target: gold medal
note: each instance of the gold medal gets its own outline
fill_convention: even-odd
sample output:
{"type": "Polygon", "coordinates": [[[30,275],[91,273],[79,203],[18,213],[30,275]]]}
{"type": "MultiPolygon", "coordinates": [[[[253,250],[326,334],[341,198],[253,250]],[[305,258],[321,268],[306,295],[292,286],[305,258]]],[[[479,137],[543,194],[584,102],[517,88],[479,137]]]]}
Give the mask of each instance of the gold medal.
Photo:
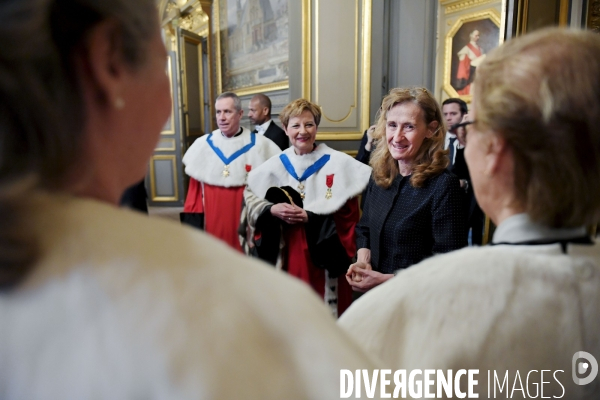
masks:
{"type": "Polygon", "coordinates": [[[304,184],[301,182],[299,182],[298,186],[298,190],[300,194],[302,200],[303,199],[304,201],[305,197],[304,188],[305,188],[304,184]]]}
{"type": "Polygon", "coordinates": [[[230,174],[229,169],[229,165],[225,165],[223,170],[222,175],[224,177],[228,177],[230,174]]]}
{"type": "Polygon", "coordinates": [[[325,197],[328,201],[331,197],[332,198],[332,188],[334,180],[334,174],[332,174],[326,176],[326,184],[327,188],[325,197]]]}

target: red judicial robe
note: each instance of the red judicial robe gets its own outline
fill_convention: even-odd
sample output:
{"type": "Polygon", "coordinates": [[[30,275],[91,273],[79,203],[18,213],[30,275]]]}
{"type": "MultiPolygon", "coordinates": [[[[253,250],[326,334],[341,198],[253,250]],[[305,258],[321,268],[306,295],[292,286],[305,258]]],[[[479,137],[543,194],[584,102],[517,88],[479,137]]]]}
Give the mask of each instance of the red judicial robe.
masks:
{"type": "Polygon", "coordinates": [[[237,231],[240,223],[240,215],[242,207],[243,193],[248,173],[271,157],[280,153],[280,149],[270,140],[243,128],[241,134],[230,138],[224,136],[217,130],[196,140],[188,150],[183,159],[186,173],[191,177],[183,213],[195,213],[204,215],[204,230],[227,243],[236,250],[241,251],[239,239],[237,231]]]}
{"type": "MultiPolygon", "coordinates": [[[[367,185],[371,172],[371,168],[342,153],[321,144],[312,153],[302,156],[296,155],[293,147],[286,150],[278,157],[274,157],[250,173],[248,179],[248,189],[245,193],[246,202],[249,208],[249,224],[254,228],[261,215],[270,214],[270,208],[260,207],[255,198],[264,199],[267,191],[270,187],[289,186],[304,194],[303,206],[309,216],[309,221],[305,224],[288,224],[283,221],[278,222],[282,228],[282,236],[285,244],[279,258],[277,266],[310,285],[313,289],[329,306],[333,314],[337,316],[342,314],[352,301],[352,290],[343,276],[356,253],[355,234],[354,229],[359,219],[359,210],[357,198],[367,185]],[[335,238],[327,236],[333,226],[335,238]],[[313,174],[301,180],[312,167],[313,174]],[[322,165],[318,165],[320,161],[328,157],[327,161],[322,165]],[[288,161],[288,166],[282,159],[283,155],[288,161]]],[[[256,231],[255,236],[262,233],[256,231]]]]}
{"type": "MultiPolygon", "coordinates": [[[[480,48],[472,43],[468,43],[458,54],[460,58],[460,56],[464,55],[463,59],[459,61],[457,75],[458,80],[472,81],[471,72],[471,62],[475,59],[479,57],[483,54],[480,48]]],[[[470,83],[463,88],[456,92],[461,95],[466,95],[470,94],[470,89],[471,85],[470,83]]]]}

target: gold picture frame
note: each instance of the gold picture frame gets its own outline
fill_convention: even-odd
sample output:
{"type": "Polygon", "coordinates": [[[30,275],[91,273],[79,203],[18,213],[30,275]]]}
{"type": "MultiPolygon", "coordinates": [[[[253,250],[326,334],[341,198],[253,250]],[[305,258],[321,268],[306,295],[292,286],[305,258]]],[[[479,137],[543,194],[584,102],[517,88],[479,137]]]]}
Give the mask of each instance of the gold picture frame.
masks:
{"type": "Polygon", "coordinates": [[[459,54],[469,52],[468,46],[474,32],[478,31],[480,39],[477,43],[483,55],[503,43],[503,36],[501,32],[501,14],[495,9],[489,9],[479,12],[462,15],[454,22],[445,39],[443,90],[451,97],[458,97],[470,104],[472,98],[471,87],[475,71],[474,62],[481,60],[485,57],[479,57],[479,59],[471,60],[471,64],[465,67],[465,63],[469,64],[469,59],[461,61],[459,54]]]}
{"type": "MultiPolygon", "coordinates": [[[[263,83],[255,77],[251,77],[252,73],[260,74],[261,71],[266,71],[264,61],[252,64],[252,61],[246,62],[243,68],[238,68],[240,80],[251,81],[251,84],[231,84],[228,79],[228,74],[236,75],[234,71],[228,69],[228,62],[233,57],[244,57],[239,55],[234,56],[229,50],[229,25],[222,22],[228,20],[232,5],[237,5],[236,0],[215,0],[213,7],[215,7],[216,50],[217,66],[217,92],[230,91],[242,96],[265,92],[289,89],[289,72],[282,70],[289,61],[289,40],[287,43],[288,59],[276,66],[271,66],[277,75],[285,78],[263,83]]],[[[256,35],[242,35],[240,28],[236,24],[231,33],[240,36],[240,41],[248,39],[255,40],[256,35]]],[[[277,21],[269,20],[269,28],[262,27],[258,30],[264,34],[264,30],[272,31],[275,24],[279,24],[281,18],[277,18],[277,21]]],[[[240,23],[245,21],[249,14],[246,10],[240,10],[240,23]]],[[[260,43],[260,46],[248,44],[252,47],[268,48],[267,44],[260,43]]],[[[239,3],[243,9],[248,6],[249,0],[239,3]]],[[[288,18],[287,9],[284,14],[288,18]]],[[[247,56],[254,53],[246,53],[247,56]]],[[[284,2],[278,4],[288,4],[284,2]]]]}
{"type": "Polygon", "coordinates": [[[587,28],[595,32],[600,33],[600,0],[589,0],[587,7],[587,28]]]}

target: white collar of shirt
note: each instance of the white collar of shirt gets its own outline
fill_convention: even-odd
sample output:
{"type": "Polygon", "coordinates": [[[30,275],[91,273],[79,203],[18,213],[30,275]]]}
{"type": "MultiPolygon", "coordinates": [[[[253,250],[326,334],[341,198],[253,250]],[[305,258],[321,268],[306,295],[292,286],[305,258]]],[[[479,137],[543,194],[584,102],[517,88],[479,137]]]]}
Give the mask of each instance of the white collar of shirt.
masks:
{"type": "Polygon", "coordinates": [[[576,228],[551,228],[531,221],[526,213],[520,213],[512,216],[506,219],[499,225],[494,233],[492,243],[518,243],[545,240],[562,240],[582,237],[586,235],[586,230],[584,227],[576,228]]]}
{"type": "Polygon", "coordinates": [[[261,125],[256,125],[255,128],[258,134],[263,135],[264,135],[269,126],[272,121],[270,118],[269,120],[264,123],[261,125]]]}
{"type": "MultiPolygon", "coordinates": [[[[452,133],[449,130],[446,134],[445,139],[445,144],[444,149],[448,149],[451,137],[452,138],[457,138],[456,134],[452,133]]],[[[463,147],[457,139],[456,141],[455,139],[454,144],[455,149],[462,149],[464,146],[463,147]]]]}
{"type": "Polygon", "coordinates": [[[455,161],[456,155],[456,150],[458,149],[462,149],[463,147],[458,140],[456,134],[452,133],[448,131],[449,132],[446,132],[444,149],[448,149],[450,144],[450,139],[455,137],[456,141],[455,139],[453,143],[454,149],[453,156],[453,160],[451,160],[451,164],[453,165],[455,161]]]}

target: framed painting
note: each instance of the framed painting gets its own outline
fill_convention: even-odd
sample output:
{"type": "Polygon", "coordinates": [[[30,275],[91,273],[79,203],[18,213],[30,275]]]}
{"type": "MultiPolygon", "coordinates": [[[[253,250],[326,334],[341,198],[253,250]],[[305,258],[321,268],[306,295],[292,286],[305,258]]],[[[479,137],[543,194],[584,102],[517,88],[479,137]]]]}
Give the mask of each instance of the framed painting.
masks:
{"type": "Polygon", "coordinates": [[[221,57],[221,66],[219,88],[219,92],[232,91],[240,95],[284,89],[289,87],[289,75],[288,71],[289,55],[289,33],[288,0],[217,0],[218,5],[218,53],[221,57]]]}
{"type": "Polygon", "coordinates": [[[502,36],[500,32],[501,20],[498,11],[493,9],[485,11],[461,16],[453,25],[446,37],[444,69],[444,89],[450,97],[458,97],[468,102],[472,101],[473,83],[478,65],[485,59],[487,53],[502,43],[502,36]]]}

